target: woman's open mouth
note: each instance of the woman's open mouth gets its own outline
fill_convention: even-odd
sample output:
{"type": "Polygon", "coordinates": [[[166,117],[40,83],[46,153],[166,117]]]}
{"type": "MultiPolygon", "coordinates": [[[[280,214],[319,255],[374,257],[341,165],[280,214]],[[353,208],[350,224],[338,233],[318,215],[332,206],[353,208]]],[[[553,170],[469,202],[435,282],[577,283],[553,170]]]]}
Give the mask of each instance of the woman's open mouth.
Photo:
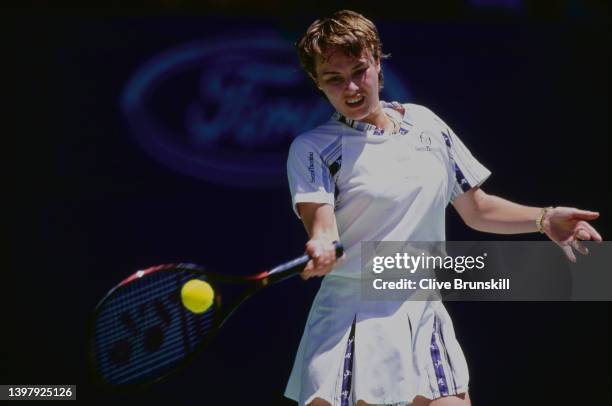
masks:
{"type": "Polygon", "coordinates": [[[362,95],[360,95],[346,100],[345,104],[350,107],[353,108],[358,107],[362,105],[365,99],[366,98],[362,95]]]}

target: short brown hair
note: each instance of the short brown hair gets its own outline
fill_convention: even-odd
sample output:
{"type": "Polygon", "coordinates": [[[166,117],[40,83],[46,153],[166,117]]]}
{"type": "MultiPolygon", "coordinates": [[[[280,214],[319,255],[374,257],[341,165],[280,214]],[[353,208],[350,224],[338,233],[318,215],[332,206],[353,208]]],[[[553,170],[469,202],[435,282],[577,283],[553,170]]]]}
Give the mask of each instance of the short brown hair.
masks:
{"type": "MultiPolygon", "coordinates": [[[[329,49],[340,48],[345,54],[357,58],[361,57],[365,49],[369,50],[376,61],[389,57],[382,52],[382,46],[377,29],[371,21],[359,13],[348,10],[340,10],[329,16],[319,19],[312,23],[305,33],[295,44],[302,68],[313,77],[316,78],[316,56],[324,56],[329,49]]],[[[381,89],[383,81],[382,69],[378,77],[381,89]]]]}

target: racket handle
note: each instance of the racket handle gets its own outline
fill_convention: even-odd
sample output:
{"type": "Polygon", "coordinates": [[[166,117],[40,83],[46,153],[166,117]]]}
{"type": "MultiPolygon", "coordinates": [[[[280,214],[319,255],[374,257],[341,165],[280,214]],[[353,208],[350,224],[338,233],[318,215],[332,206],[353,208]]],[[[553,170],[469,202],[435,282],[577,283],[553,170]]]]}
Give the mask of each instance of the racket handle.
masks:
{"type": "Polygon", "coordinates": [[[333,243],[335,247],[336,259],[338,259],[344,255],[344,249],[342,243],[338,241],[334,241],[333,243]]]}
{"type": "MultiPolygon", "coordinates": [[[[304,255],[282,264],[268,271],[268,275],[271,279],[270,282],[279,282],[295,275],[301,272],[311,258],[308,254],[304,254],[304,255]]],[[[344,253],[343,245],[338,241],[334,241],[333,243],[335,247],[336,258],[342,257],[344,253]]]]}

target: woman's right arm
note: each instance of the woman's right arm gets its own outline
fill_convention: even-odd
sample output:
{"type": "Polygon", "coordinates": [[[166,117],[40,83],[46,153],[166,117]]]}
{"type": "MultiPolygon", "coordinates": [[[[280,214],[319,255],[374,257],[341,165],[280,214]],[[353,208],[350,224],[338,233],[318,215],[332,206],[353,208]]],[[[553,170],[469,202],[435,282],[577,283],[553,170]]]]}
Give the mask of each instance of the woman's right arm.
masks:
{"type": "Polygon", "coordinates": [[[334,241],[339,241],[339,236],[333,207],[329,204],[313,203],[298,203],[296,206],[310,240],[306,244],[306,251],[312,258],[307,264],[301,275],[303,279],[307,279],[313,276],[323,276],[331,271],[336,261],[335,248],[333,244],[334,241]]]}

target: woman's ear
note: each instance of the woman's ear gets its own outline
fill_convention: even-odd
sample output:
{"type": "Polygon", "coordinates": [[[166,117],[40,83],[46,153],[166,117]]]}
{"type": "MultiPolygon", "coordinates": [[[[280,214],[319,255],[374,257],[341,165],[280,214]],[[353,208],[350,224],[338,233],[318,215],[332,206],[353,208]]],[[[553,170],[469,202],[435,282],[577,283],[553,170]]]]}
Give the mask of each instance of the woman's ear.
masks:
{"type": "Polygon", "coordinates": [[[310,78],[311,78],[315,85],[318,89],[321,89],[318,81],[310,72],[308,74],[310,78]]]}
{"type": "Polygon", "coordinates": [[[374,58],[376,69],[377,73],[379,74],[381,71],[381,67],[380,58],[374,58]]]}

